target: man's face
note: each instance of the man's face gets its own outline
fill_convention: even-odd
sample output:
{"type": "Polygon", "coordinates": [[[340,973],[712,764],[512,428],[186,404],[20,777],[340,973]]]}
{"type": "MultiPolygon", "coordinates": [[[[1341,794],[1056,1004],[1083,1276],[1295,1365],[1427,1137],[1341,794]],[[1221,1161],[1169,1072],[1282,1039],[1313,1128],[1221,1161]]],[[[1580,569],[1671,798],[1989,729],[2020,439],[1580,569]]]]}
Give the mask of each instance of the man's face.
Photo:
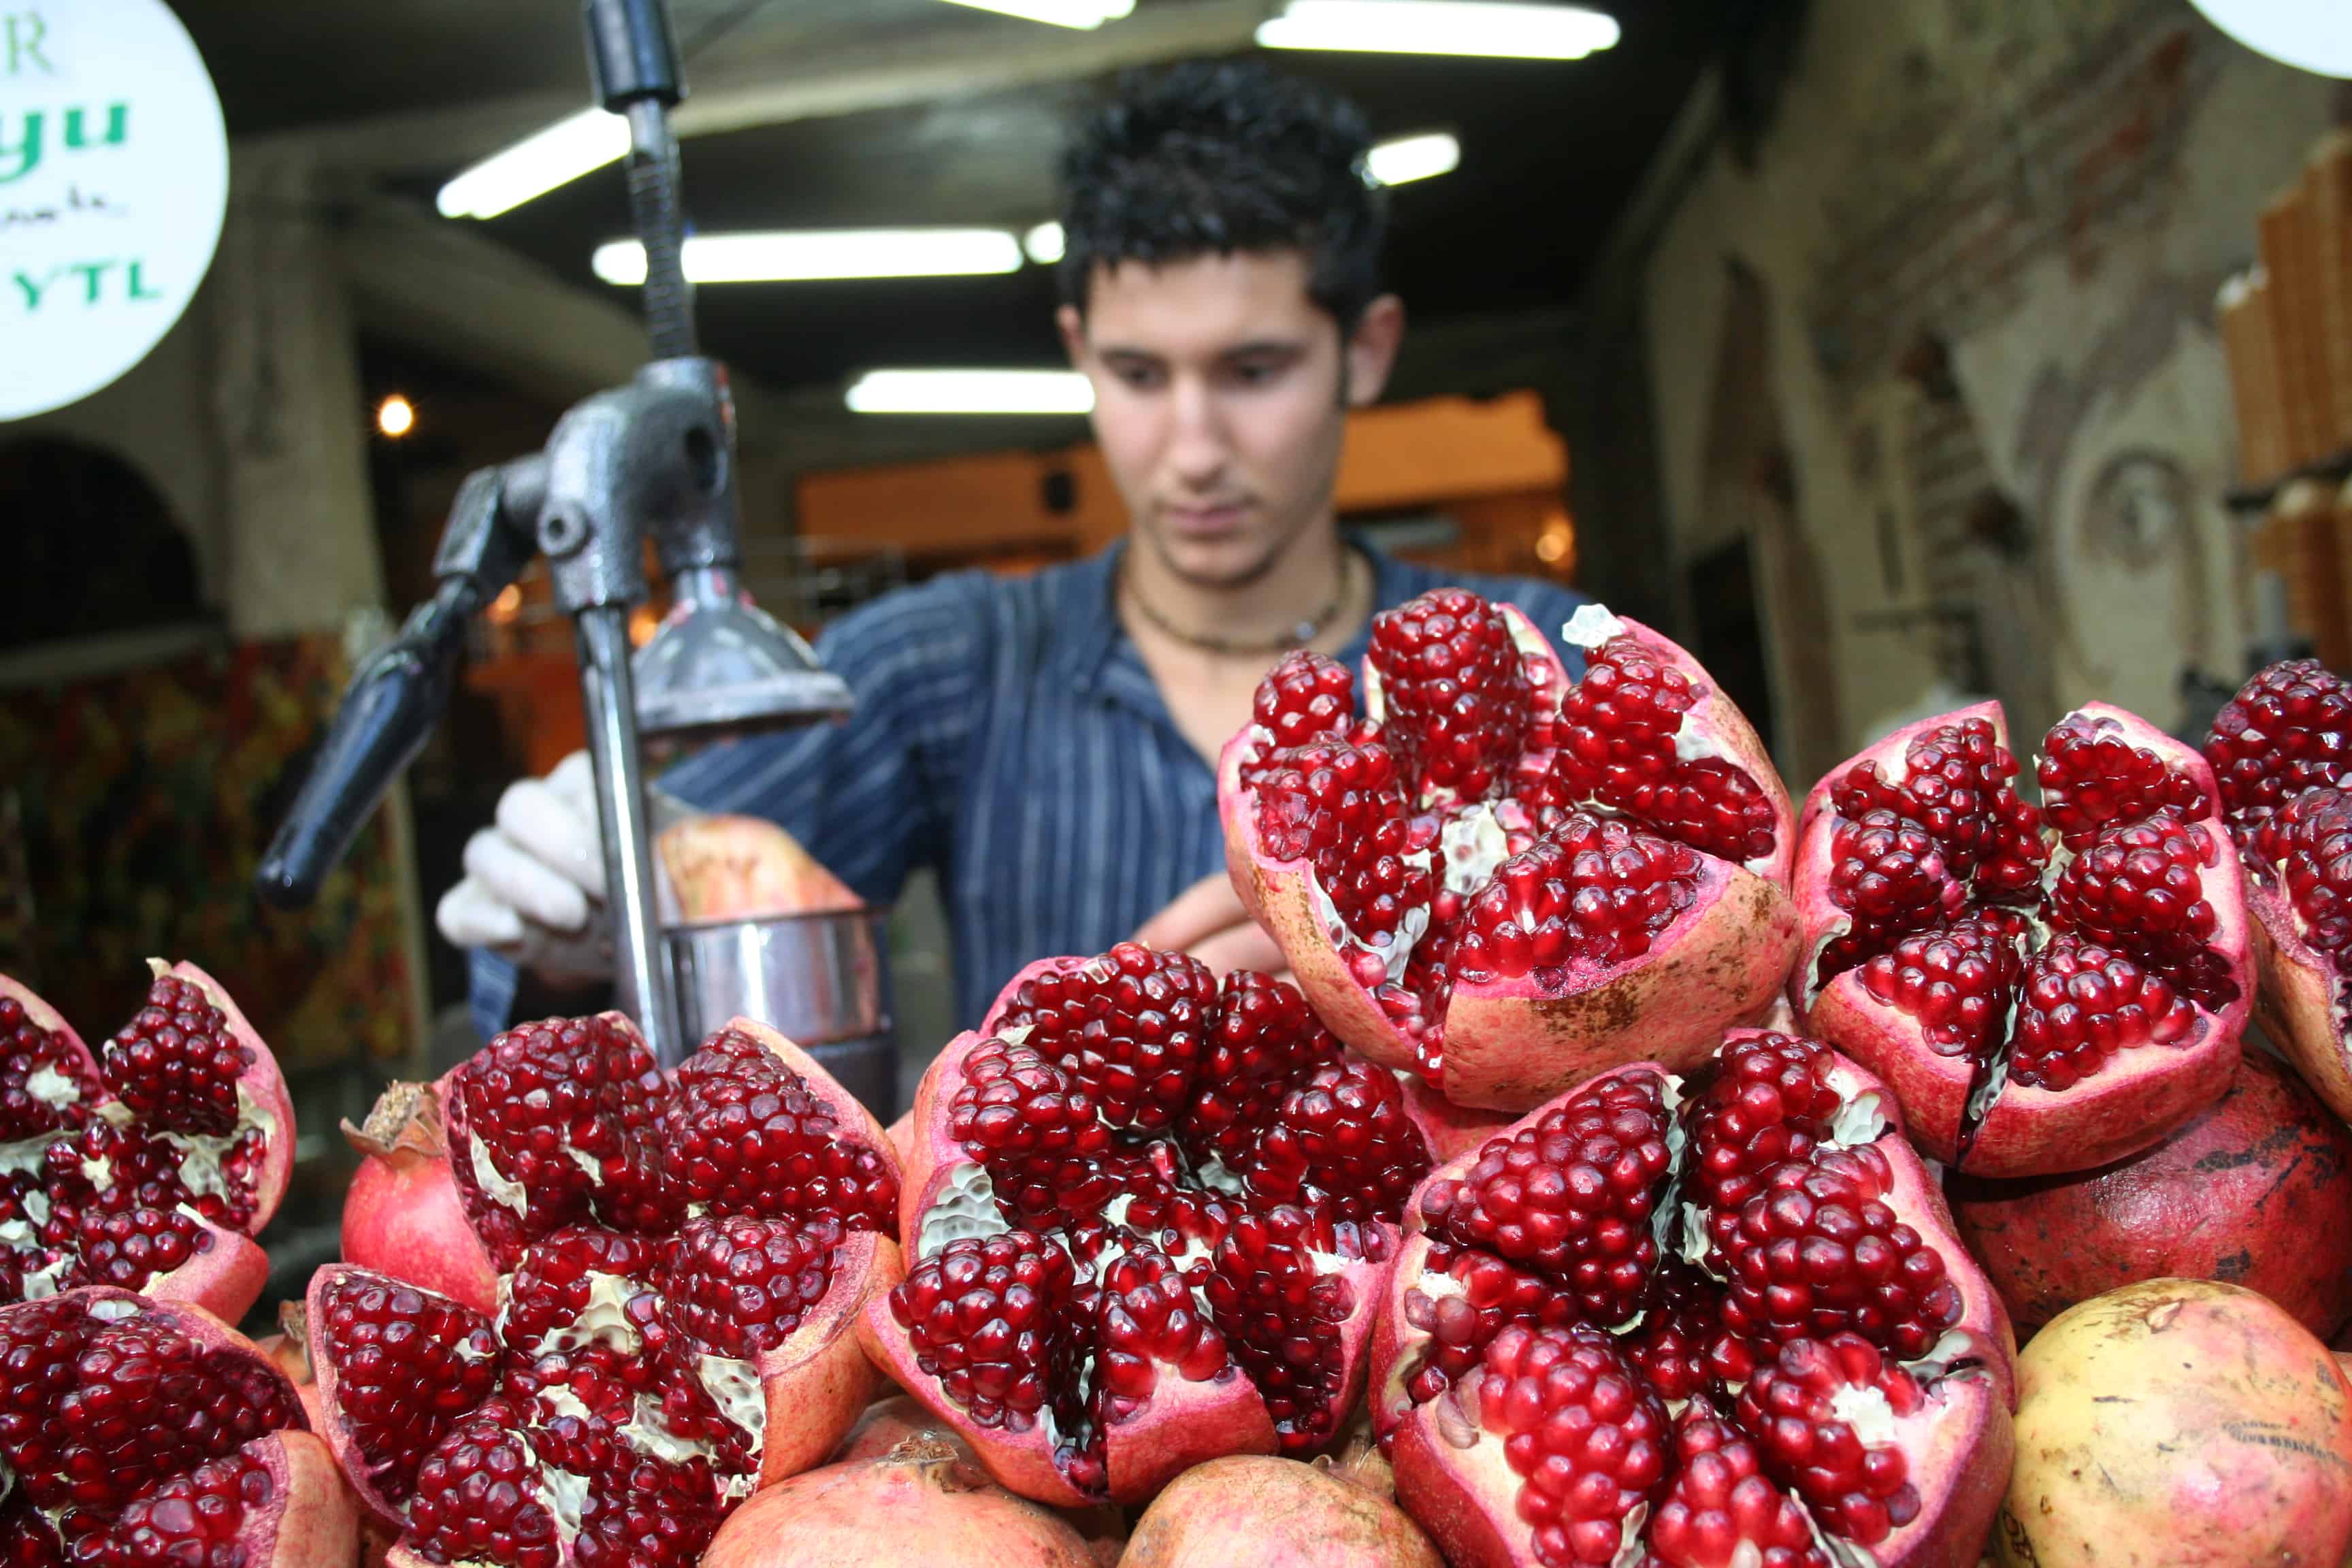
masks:
{"type": "MultiPolygon", "coordinates": [[[[1202,586],[1239,585],[1255,580],[1328,512],[1348,404],[1376,396],[1389,356],[1342,343],[1339,327],[1307,295],[1307,260],[1298,252],[1204,256],[1157,267],[1136,262],[1096,268],[1084,316],[1065,307],[1060,322],[1074,362],[1091,378],[1097,401],[1092,423],[1140,543],[1181,578],[1202,586]]],[[[1383,301],[1382,322],[1394,315],[1393,301],[1383,301]]]]}

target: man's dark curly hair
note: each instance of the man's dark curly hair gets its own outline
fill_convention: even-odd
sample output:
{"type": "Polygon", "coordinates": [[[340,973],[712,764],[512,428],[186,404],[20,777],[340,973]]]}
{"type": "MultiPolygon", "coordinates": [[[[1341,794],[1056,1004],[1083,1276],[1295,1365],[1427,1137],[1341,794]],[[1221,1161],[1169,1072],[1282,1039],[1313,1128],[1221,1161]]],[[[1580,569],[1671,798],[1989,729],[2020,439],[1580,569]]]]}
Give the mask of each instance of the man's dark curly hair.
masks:
{"type": "Polygon", "coordinates": [[[1097,263],[1179,261],[1205,254],[1297,249],[1309,258],[1309,296],[1349,332],[1381,289],[1380,259],[1386,221],[1384,195],[1364,175],[1371,132],[1362,114],[1349,100],[1253,62],[1198,61],[1123,78],[1113,99],[1081,123],[1062,161],[1066,251],[1057,274],[1061,298],[1083,310],[1097,263]]]}

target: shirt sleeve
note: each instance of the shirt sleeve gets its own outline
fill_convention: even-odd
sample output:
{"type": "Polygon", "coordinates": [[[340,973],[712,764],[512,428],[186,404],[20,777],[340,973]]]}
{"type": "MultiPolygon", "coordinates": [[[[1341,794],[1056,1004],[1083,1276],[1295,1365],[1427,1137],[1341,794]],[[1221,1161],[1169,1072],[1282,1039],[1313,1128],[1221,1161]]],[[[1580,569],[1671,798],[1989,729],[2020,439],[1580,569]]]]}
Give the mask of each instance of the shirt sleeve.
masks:
{"type": "MultiPolygon", "coordinates": [[[[661,790],[698,810],[764,816],[781,825],[868,902],[894,902],[910,869],[928,863],[947,877],[966,757],[988,690],[987,645],[992,632],[992,580],[981,574],[959,574],[884,596],[834,623],[817,640],[818,655],[850,688],[855,706],[844,721],[754,734],[708,748],[673,765],[658,781],[661,790]]],[[[508,1026],[519,985],[515,966],[496,953],[476,949],[467,954],[470,1019],[484,1040],[508,1026]]]]}

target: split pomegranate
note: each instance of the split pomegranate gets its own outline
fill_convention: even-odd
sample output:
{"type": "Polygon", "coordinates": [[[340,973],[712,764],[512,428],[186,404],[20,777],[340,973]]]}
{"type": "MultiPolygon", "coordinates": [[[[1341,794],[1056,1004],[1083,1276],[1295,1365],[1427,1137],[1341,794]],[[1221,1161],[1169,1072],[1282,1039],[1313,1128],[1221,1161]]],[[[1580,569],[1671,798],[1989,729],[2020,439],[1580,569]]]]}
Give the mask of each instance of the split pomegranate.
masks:
{"type": "Polygon", "coordinates": [[[1994,1542],[2003,1568],[2097,1568],[2141,1563],[2174,1568],[2235,1568],[2242,1564],[2307,1564],[2333,1568],[2352,1552],[2352,1391],[2326,1347],[2265,1297],[2225,1283],[2157,1279],[2079,1303],[2044,1327],[2018,1358],[2017,1462],[1994,1542]]]}
{"type": "Polygon", "coordinates": [[[680,919],[687,922],[751,920],[803,912],[859,909],[862,901],[783,828],[761,817],[707,814],[685,818],[658,834],[655,845],[680,919]]]}
{"type": "Polygon", "coordinates": [[[2137,1280],[2163,1277],[2222,1280],[2262,1292],[2324,1340],[2352,1321],[2352,1133],[2276,1058],[2249,1048],[2225,1096],[2149,1151],[2092,1172],[2000,1181],[1955,1173],[1946,1185],[1958,1232],[1985,1270],[2021,1331],[2036,1329],[2072,1305],[2137,1280]]]}
{"type": "Polygon", "coordinates": [[[192,965],[157,963],[145,1006],[92,1057],[74,1030],[31,991],[0,975],[0,1303],[45,1298],[82,1285],[106,1285],[195,1303],[229,1321],[244,1315],[267,1282],[268,1259],[252,1239],[273,1217],[290,1173],[294,1131],[292,1110],[275,1059],[218,984],[192,965]]]}
{"type": "Polygon", "coordinates": [[[1033,963],[1003,992],[981,1029],[948,1045],[917,1091],[901,1219],[909,1256],[905,1281],[867,1306],[859,1334],[875,1361],[973,1446],[991,1473],[1012,1490],[1045,1502],[1142,1501],[1188,1466],[1231,1452],[1308,1452],[1329,1442],[1362,1385],[1363,1348],[1405,1197],[1431,1163],[1392,1072],[1345,1056],[1292,986],[1245,970],[1218,979],[1192,957],[1124,944],[1099,957],[1033,963]]]}
{"type": "Polygon", "coordinates": [[[2230,1082],[2252,993],[2241,876],[2228,845],[2212,773],[2200,755],[2126,711],[2095,702],[2063,719],[2045,737],[2038,771],[2044,807],[2022,800],[1999,704],[1984,703],[1903,729],[1831,772],[1806,800],[1794,886],[1807,941],[1793,988],[1807,1027],[1885,1079],[1899,1098],[1916,1144],[1934,1158],[1985,1175],[2013,1176],[2089,1169],[2147,1148],[2220,1097],[2230,1082]]]}
{"type": "Polygon", "coordinates": [[[94,1286],[0,1309],[0,1563],[122,1568],[185,1563],[204,1568],[314,1568],[354,1563],[358,1550],[356,1507],[324,1444],[310,1432],[293,1386],[241,1337],[200,1307],[94,1286]]]}
{"type": "Polygon", "coordinates": [[[404,1551],[423,1563],[691,1565],[730,1509],[757,1488],[822,1462],[864,1408],[877,1381],[848,1327],[867,1296],[897,1280],[898,1164],[879,1125],[811,1059],[765,1026],[737,1018],[665,1079],[628,1020],[610,1015],[528,1026],[504,1034],[410,1106],[448,1106],[441,1154],[409,1153],[404,1192],[425,1194],[427,1217],[462,1216],[468,1244],[496,1269],[494,1311],[402,1276],[412,1264],[432,1272],[453,1249],[407,1258],[380,1243],[417,1233],[383,1207],[345,1223],[367,1256],[319,1270],[308,1293],[308,1324],[327,1437],[373,1512],[403,1531],[404,1551]]]}
{"type": "Polygon", "coordinates": [[[1219,801],[1233,881],[1255,917],[1274,935],[1318,1012],[1348,1044],[1378,1063],[1419,1072],[1451,1102],[1519,1112],[1601,1068],[1642,1058],[1685,1068],[1705,1057],[1726,1026],[1760,1018],[1795,960],[1799,928],[1787,895],[1796,837],[1788,795],[1748,723],[1690,656],[1650,629],[1591,605],[1562,629],[1585,653],[1585,675],[1571,682],[1551,645],[1511,606],[1445,588],[1375,617],[1362,677],[1366,719],[1356,717],[1357,682],[1334,661],[1303,651],[1286,658],[1258,688],[1253,722],[1223,750],[1219,801]]]}
{"type": "Polygon", "coordinates": [[[2204,750],[2218,778],[2221,801],[2247,870],[2263,1028],[2338,1117],[2352,1121],[2352,685],[2307,658],[2273,664],[2256,674],[2217,715],[2204,750]]]}
{"type": "Polygon", "coordinates": [[[1765,1030],[1735,1030],[1689,1085],[1649,1063],[1614,1068],[1529,1113],[1506,1133],[1434,1170],[1408,1205],[1405,1237],[1376,1330],[1371,1414],[1393,1456],[1398,1497],[1457,1568],[1973,1568],[2010,1470],[2013,1342],[2001,1305],[1958,1241],[1885,1086],[1817,1041],[1765,1030]]]}

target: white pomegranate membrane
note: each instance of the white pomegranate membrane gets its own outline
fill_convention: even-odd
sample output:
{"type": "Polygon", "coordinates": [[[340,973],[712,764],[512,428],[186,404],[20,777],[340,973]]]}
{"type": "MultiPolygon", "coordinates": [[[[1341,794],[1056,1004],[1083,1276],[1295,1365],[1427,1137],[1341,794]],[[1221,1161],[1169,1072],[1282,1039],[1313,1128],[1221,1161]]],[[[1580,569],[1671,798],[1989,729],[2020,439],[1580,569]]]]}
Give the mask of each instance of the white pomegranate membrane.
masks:
{"type": "Polygon", "coordinates": [[[1958,1243],[1884,1086],[1816,1041],[1760,1031],[1735,1031],[1693,1088],[1647,1064],[1616,1069],[1558,1099],[1431,1175],[1408,1206],[1404,1241],[1375,1342],[1373,1421],[1394,1457],[1399,1495],[1454,1563],[1554,1568],[1707,1568],[1770,1563],[1777,1568],[1925,1567],[1976,1559],[2010,1465],[2014,1346],[1998,1300],[1958,1243]]]}
{"type": "Polygon", "coordinates": [[[915,1109],[903,1223],[908,1244],[907,1279],[868,1309],[861,1331],[871,1354],[970,1443],[1003,1485],[1044,1501],[1140,1500],[1189,1464],[1229,1452],[1308,1451],[1330,1440],[1362,1380],[1362,1347],[1402,1200],[1431,1163],[1395,1074],[1345,1055],[1291,986],[1244,971],[1219,981],[1190,956],[1125,945],[1099,957],[1034,964],[1003,994],[982,1031],[953,1041],[927,1075],[915,1109]]]}
{"type": "Polygon", "coordinates": [[[331,1265],[313,1278],[307,1309],[328,1436],[365,1500],[420,1563],[692,1568],[725,1515],[760,1486],[822,1458],[854,1418],[872,1382],[847,1329],[869,1289],[896,1277],[897,1162],[878,1127],[814,1064],[771,1030],[737,1019],[666,1079],[627,1020],[608,1015],[522,1026],[496,1039],[439,1086],[450,1113],[446,1162],[467,1218],[499,1270],[492,1313],[366,1267],[331,1265]]]}
{"type": "Polygon", "coordinates": [[[267,1261],[249,1237],[268,1222],[284,1190],[293,1133],[290,1110],[275,1061],[217,984],[186,964],[172,970],[158,962],[144,1007],[92,1057],[71,1028],[34,994],[0,975],[0,1303],[47,1298],[85,1285],[103,1285],[191,1300],[233,1321],[249,1309],[266,1279],[267,1261]]]}
{"type": "Polygon", "coordinates": [[[1925,1151],[1981,1174],[2011,1176],[2093,1167],[2147,1147],[2221,1096],[2233,1069],[2252,992],[2242,886],[2208,766],[2198,754],[2123,710],[2092,703],[2050,730],[2037,770],[2044,807],[2021,800],[1998,706],[1986,704],[1907,728],[1832,772],[1808,798],[1795,886],[1808,942],[1796,988],[1811,1028],[1891,1082],[1925,1151]]]}
{"type": "Polygon", "coordinates": [[[1648,1056],[1686,1066],[1703,1057],[1726,1025],[1759,1014],[1782,982],[1797,937],[1785,893],[1795,833],[1786,794],[1748,723],[1689,656],[1650,630],[1589,605],[1562,630],[1586,655],[1586,674],[1571,682],[1549,643],[1511,606],[1445,588],[1375,617],[1360,686],[1336,662],[1304,651],[1286,658],[1258,689],[1252,724],[1226,748],[1219,784],[1231,869],[1246,902],[1278,941],[1318,1012],[1349,1046],[1387,1065],[1412,1068],[1457,1103],[1518,1110],[1614,1062],[1648,1056]]]}

